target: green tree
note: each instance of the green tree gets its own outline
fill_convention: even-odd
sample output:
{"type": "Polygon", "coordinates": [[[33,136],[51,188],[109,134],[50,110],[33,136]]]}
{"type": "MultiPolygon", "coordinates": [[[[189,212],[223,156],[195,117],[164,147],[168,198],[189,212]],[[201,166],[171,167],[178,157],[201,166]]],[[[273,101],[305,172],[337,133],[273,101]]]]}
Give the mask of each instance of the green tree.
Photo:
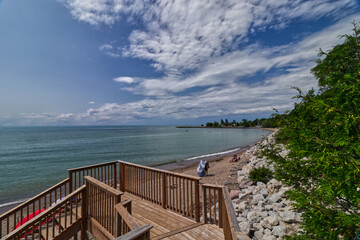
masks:
{"type": "Polygon", "coordinates": [[[222,118],[220,122],[223,127],[224,124],[224,120],[222,118]]]}
{"type": "Polygon", "coordinates": [[[225,126],[228,126],[229,124],[228,119],[225,119],[225,126]]]}
{"type": "Polygon", "coordinates": [[[206,127],[213,127],[213,123],[211,122],[207,122],[206,125],[206,127]]]}
{"type": "Polygon", "coordinates": [[[294,207],[303,212],[302,217],[303,233],[291,238],[296,239],[354,239],[355,234],[360,228],[360,53],[359,24],[354,24],[353,34],[343,36],[344,42],[336,46],[328,52],[320,52],[316,67],[311,70],[318,81],[319,91],[312,90],[304,95],[299,88],[298,102],[294,105],[294,109],[285,117],[285,127],[280,131],[288,137],[288,141],[286,145],[290,152],[285,158],[279,154],[280,149],[273,145],[263,150],[263,154],[267,156],[275,165],[275,177],[293,188],[289,193],[289,198],[295,201],[294,207]]]}
{"type": "Polygon", "coordinates": [[[219,123],[216,121],[215,121],[213,125],[213,127],[220,127],[219,123]]]}

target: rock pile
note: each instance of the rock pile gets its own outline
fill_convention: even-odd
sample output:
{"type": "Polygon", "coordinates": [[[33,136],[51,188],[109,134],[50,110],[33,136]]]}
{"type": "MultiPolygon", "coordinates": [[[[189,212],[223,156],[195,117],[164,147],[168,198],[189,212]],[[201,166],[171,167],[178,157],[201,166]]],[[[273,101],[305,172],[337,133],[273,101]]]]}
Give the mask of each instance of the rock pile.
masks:
{"type": "MultiPolygon", "coordinates": [[[[264,140],[247,150],[245,154],[246,159],[249,159],[247,164],[238,172],[237,179],[240,190],[232,190],[230,194],[233,204],[234,209],[237,214],[237,219],[239,224],[240,230],[253,239],[262,240],[271,240],[282,239],[286,235],[290,235],[298,231],[300,224],[301,217],[300,213],[293,211],[291,205],[291,201],[287,200],[285,192],[290,189],[282,185],[283,184],[275,179],[271,179],[267,184],[261,182],[253,183],[249,178],[249,173],[251,169],[264,166],[274,171],[272,166],[267,162],[265,158],[258,158],[253,154],[260,150],[260,146],[274,141],[273,134],[268,137],[268,141],[264,140]]],[[[281,154],[287,155],[287,150],[282,146],[283,150],[281,154]]]]}

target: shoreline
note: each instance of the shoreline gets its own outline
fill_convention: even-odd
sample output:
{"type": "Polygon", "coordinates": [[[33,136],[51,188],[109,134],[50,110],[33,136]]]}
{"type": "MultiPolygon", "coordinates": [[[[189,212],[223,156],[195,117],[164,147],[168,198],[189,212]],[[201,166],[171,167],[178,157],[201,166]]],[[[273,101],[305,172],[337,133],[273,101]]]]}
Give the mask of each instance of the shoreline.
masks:
{"type": "Polygon", "coordinates": [[[267,130],[271,132],[258,141],[252,144],[242,147],[238,147],[237,150],[228,153],[215,155],[207,157],[198,157],[193,160],[184,160],[177,162],[170,163],[154,166],[156,168],[194,176],[198,176],[196,171],[198,164],[200,160],[204,160],[209,162],[210,166],[207,176],[201,178],[200,183],[204,183],[218,185],[226,185],[227,179],[228,181],[232,169],[237,168],[242,165],[246,163],[247,159],[244,155],[246,151],[261,142],[274,132],[277,130],[273,128],[259,128],[257,129],[267,130]],[[237,154],[237,157],[241,159],[236,162],[230,162],[234,154],[237,154]]]}
{"type": "MultiPolygon", "coordinates": [[[[174,162],[153,166],[152,167],[154,168],[171,171],[178,173],[183,173],[188,175],[197,176],[196,170],[200,160],[204,160],[210,162],[210,168],[207,176],[203,177],[200,181],[200,183],[208,183],[218,185],[223,185],[228,177],[230,172],[230,168],[239,164],[239,162],[243,161],[243,155],[246,151],[248,149],[260,142],[276,130],[275,129],[265,128],[256,128],[259,129],[271,131],[271,132],[258,141],[250,145],[245,146],[223,151],[224,152],[205,154],[207,155],[197,156],[192,158],[184,159],[180,161],[174,162]],[[229,162],[232,158],[235,153],[242,160],[232,163],[229,162]]],[[[21,198],[19,195],[19,199],[12,202],[4,203],[0,208],[0,215],[15,207],[30,198],[25,197],[21,198]]]]}

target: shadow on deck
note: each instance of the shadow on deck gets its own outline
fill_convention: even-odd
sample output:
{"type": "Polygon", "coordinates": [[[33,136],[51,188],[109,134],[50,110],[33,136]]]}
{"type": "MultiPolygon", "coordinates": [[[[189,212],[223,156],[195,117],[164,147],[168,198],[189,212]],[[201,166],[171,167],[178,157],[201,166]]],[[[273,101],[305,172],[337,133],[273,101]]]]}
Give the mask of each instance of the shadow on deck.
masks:
{"type": "Polygon", "coordinates": [[[195,221],[159,206],[143,200],[138,197],[128,193],[125,193],[122,197],[123,200],[132,200],[132,215],[140,225],[150,225],[154,227],[150,231],[150,238],[158,240],[161,239],[188,239],[192,240],[197,239],[224,239],[223,229],[213,224],[198,223],[195,221]]]}
{"type": "Polygon", "coordinates": [[[157,169],[120,161],[116,161],[68,170],[69,178],[57,184],[0,216],[0,236],[1,240],[20,239],[52,239],[56,240],[69,239],[87,239],[86,231],[90,232],[99,240],[183,239],[218,239],[233,240],[237,239],[250,240],[245,234],[240,233],[227,188],[223,186],[217,186],[199,183],[200,178],[157,169]]]}

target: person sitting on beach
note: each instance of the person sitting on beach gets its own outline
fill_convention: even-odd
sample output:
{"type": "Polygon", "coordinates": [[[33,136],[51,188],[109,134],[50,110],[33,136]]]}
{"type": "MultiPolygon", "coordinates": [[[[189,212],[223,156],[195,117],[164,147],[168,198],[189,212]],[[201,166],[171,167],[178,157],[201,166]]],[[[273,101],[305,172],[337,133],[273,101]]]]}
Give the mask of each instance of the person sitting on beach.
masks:
{"type": "Polygon", "coordinates": [[[209,164],[205,161],[200,160],[200,162],[197,168],[197,173],[199,177],[204,177],[207,173],[207,169],[210,167],[206,167],[206,165],[209,164]],[[206,171],[205,169],[206,168],[206,171]]]}
{"type": "Polygon", "coordinates": [[[205,175],[209,174],[208,173],[208,169],[210,168],[209,163],[210,162],[205,161],[205,169],[204,167],[205,175]]]}
{"type": "Polygon", "coordinates": [[[230,161],[231,162],[237,162],[238,158],[237,160],[237,155],[236,153],[230,161]]]}

